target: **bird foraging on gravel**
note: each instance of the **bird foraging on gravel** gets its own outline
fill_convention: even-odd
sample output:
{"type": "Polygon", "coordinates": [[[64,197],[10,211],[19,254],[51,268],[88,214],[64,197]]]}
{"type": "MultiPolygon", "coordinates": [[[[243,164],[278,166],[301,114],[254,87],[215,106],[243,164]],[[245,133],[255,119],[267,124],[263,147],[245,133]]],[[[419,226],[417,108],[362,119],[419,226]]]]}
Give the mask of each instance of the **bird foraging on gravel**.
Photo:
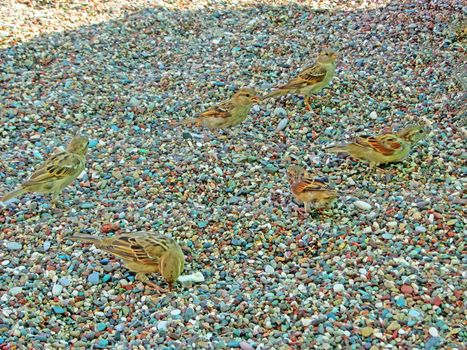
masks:
{"type": "Polygon", "coordinates": [[[236,92],[232,98],[217,105],[203,112],[197,117],[183,121],[182,124],[193,124],[206,127],[211,130],[228,128],[239,125],[241,123],[246,119],[253,105],[260,100],[254,88],[241,88],[236,92]]]}
{"type": "Polygon", "coordinates": [[[85,168],[85,157],[88,147],[88,138],[83,136],[76,136],[70,142],[66,150],[53,155],[42,164],[32,175],[29,180],[25,182],[17,189],[4,195],[0,200],[4,202],[28,192],[52,193],[52,205],[55,206],[59,203],[58,196],[64,188],[73,182],[81,173],[85,168]]]}
{"type": "Polygon", "coordinates": [[[304,101],[306,110],[310,111],[311,109],[310,103],[311,95],[318,92],[329,84],[332,78],[334,77],[336,68],[336,54],[333,50],[327,49],[320,53],[315,64],[304,69],[293,79],[286,84],[269,93],[262,97],[263,100],[272,97],[286,95],[290,93],[293,93],[306,96],[304,101]]]}
{"type": "Polygon", "coordinates": [[[305,208],[305,212],[309,212],[312,205],[317,209],[322,209],[327,207],[337,199],[337,192],[329,187],[328,185],[321,181],[312,179],[308,173],[301,166],[292,166],[287,169],[287,176],[293,196],[300,204],[303,203],[305,208]]]}
{"type": "Polygon", "coordinates": [[[177,242],[173,239],[162,235],[151,232],[121,233],[111,237],[102,237],[84,234],[73,235],[70,239],[93,243],[97,248],[112,254],[122,259],[125,266],[130,270],[136,273],[136,279],[147,284],[152,288],[162,291],[162,289],[154,283],[149,280],[147,274],[160,273],[169,286],[170,290],[184,269],[185,258],[181,248],[177,242]]]}
{"type": "Polygon", "coordinates": [[[372,168],[385,163],[399,162],[408,156],[411,149],[416,143],[427,136],[429,131],[421,125],[411,125],[395,133],[388,133],[376,136],[362,136],[358,137],[349,143],[328,147],[328,151],[334,153],[346,153],[359,160],[368,162],[372,168]]]}

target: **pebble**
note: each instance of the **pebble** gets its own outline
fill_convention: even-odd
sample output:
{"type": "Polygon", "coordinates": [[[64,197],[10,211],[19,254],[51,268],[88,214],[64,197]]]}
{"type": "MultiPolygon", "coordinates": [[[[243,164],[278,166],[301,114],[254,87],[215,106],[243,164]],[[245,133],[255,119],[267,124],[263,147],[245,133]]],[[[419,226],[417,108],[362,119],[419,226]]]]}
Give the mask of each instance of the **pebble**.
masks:
{"type": "Polygon", "coordinates": [[[9,289],[9,294],[13,296],[17,295],[18,294],[23,292],[23,291],[22,287],[13,287],[9,289]]]}
{"type": "Polygon", "coordinates": [[[99,284],[100,276],[101,275],[97,272],[93,272],[88,276],[87,281],[88,279],[88,283],[95,285],[99,284]]]}
{"type": "Polygon", "coordinates": [[[372,207],[369,203],[359,200],[358,200],[353,203],[355,207],[365,211],[369,211],[373,208],[372,207]]]}
{"type": "Polygon", "coordinates": [[[340,284],[335,284],[333,287],[333,291],[336,293],[341,293],[345,291],[345,289],[344,285],[340,284]]]}
{"type": "Polygon", "coordinates": [[[429,330],[429,334],[434,337],[439,337],[439,335],[438,330],[434,327],[430,327],[429,330]]]}
{"type": "Polygon", "coordinates": [[[276,271],[275,270],[272,266],[268,265],[266,265],[265,268],[265,272],[268,274],[272,274],[276,271]]]}
{"type": "Polygon", "coordinates": [[[281,131],[285,129],[289,121],[287,118],[282,118],[284,119],[281,119],[276,129],[277,131],[281,131]]]}
{"type": "Polygon", "coordinates": [[[61,295],[63,288],[63,286],[59,284],[54,284],[54,285],[52,289],[52,294],[55,296],[61,295]]]}
{"type": "Polygon", "coordinates": [[[22,244],[17,242],[7,242],[6,244],[6,248],[9,250],[21,250],[22,248],[22,244]]]}

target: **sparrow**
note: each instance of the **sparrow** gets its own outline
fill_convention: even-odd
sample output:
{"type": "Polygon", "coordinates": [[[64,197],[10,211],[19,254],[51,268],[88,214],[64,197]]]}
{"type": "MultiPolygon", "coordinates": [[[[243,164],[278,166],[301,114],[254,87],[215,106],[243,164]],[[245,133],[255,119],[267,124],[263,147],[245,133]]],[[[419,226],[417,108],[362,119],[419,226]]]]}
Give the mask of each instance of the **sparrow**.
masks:
{"type": "Polygon", "coordinates": [[[336,54],[333,50],[327,49],[320,53],[315,64],[304,69],[293,79],[286,84],[269,93],[262,97],[263,100],[272,97],[286,95],[290,93],[293,93],[306,96],[304,101],[306,110],[310,111],[311,109],[310,103],[311,95],[318,92],[329,84],[332,78],[334,77],[336,68],[336,54]]]}
{"type": "Polygon", "coordinates": [[[0,200],[4,202],[28,192],[52,193],[52,204],[55,208],[58,202],[58,196],[64,188],[73,182],[81,173],[85,168],[85,157],[88,147],[88,138],[83,136],[75,136],[69,144],[66,150],[53,155],[42,164],[32,175],[29,180],[21,184],[19,188],[4,195],[0,200]]]}
{"type": "Polygon", "coordinates": [[[93,243],[97,248],[112,254],[122,259],[125,266],[131,271],[136,273],[136,279],[147,284],[151,287],[161,291],[161,288],[149,280],[147,274],[156,273],[160,273],[169,286],[170,290],[184,269],[185,258],[182,250],[179,244],[172,238],[152,232],[135,232],[119,234],[111,237],[102,237],[85,234],[74,235],[69,239],[93,243]]]}
{"type": "Polygon", "coordinates": [[[337,199],[337,192],[329,187],[328,185],[321,181],[311,178],[309,174],[300,166],[292,166],[287,169],[287,177],[293,196],[300,204],[303,203],[305,207],[305,212],[309,212],[311,204],[318,209],[326,208],[337,199]]]}
{"type": "Polygon", "coordinates": [[[368,162],[372,168],[385,163],[399,162],[408,156],[411,149],[416,143],[427,136],[429,131],[420,125],[411,125],[395,133],[388,133],[377,136],[361,136],[356,138],[353,142],[329,147],[326,150],[332,153],[346,153],[359,160],[368,162]]]}
{"type": "Polygon", "coordinates": [[[229,128],[240,124],[247,118],[253,104],[258,103],[259,99],[255,90],[251,88],[241,88],[236,92],[232,98],[217,105],[203,112],[198,117],[181,122],[189,125],[193,124],[206,127],[211,130],[229,128]]]}

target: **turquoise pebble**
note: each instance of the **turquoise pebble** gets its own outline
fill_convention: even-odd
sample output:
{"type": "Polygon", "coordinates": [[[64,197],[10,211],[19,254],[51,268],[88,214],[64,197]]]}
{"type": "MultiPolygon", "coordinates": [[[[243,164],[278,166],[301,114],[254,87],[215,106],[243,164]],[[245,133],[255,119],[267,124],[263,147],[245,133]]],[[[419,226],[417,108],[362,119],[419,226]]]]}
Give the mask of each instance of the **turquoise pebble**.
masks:
{"type": "Polygon", "coordinates": [[[104,282],[106,282],[110,280],[111,279],[111,275],[110,274],[106,274],[105,276],[104,274],[103,281],[104,282]]]}
{"type": "Polygon", "coordinates": [[[107,327],[106,323],[100,322],[102,323],[98,323],[96,326],[96,330],[97,332],[101,332],[105,330],[107,327]]]}
{"type": "Polygon", "coordinates": [[[102,339],[98,341],[97,346],[99,348],[105,348],[107,347],[109,342],[108,341],[107,339],[102,339]]]}
{"type": "Polygon", "coordinates": [[[234,341],[229,341],[227,344],[228,347],[232,347],[237,348],[240,346],[240,341],[236,340],[232,340],[234,341]]]}
{"type": "Polygon", "coordinates": [[[61,307],[59,306],[55,306],[52,308],[55,313],[58,314],[62,314],[66,311],[61,307]]]}
{"type": "Polygon", "coordinates": [[[208,225],[208,221],[198,221],[197,226],[200,228],[204,228],[208,225]]]}
{"type": "Polygon", "coordinates": [[[90,148],[93,148],[97,146],[98,142],[98,140],[94,139],[92,139],[90,140],[89,141],[88,147],[90,148]]]}

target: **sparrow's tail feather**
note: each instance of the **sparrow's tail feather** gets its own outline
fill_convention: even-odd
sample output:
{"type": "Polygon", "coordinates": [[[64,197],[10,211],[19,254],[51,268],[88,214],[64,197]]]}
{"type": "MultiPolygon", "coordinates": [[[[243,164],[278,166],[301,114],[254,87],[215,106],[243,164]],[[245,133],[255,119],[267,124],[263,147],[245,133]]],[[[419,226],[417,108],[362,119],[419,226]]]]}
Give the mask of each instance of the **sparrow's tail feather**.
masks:
{"type": "Polygon", "coordinates": [[[346,147],[348,146],[346,145],[335,145],[333,146],[332,146],[325,148],[326,151],[332,153],[347,153],[346,147]]]}
{"type": "Polygon", "coordinates": [[[101,238],[97,236],[86,234],[79,234],[69,237],[70,240],[77,241],[83,241],[93,243],[97,246],[101,242],[101,238]]]}
{"type": "Polygon", "coordinates": [[[261,100],[264,100],[273,97],[286,95],[288,92],[288,90],[284,89],[277,89],[261,97],[261,100]]]}
{"type": "Polygon", "coordinates": [[[180,122],[179,125],[191,125],[195,124],[198,125],[199,123],[198,119],[196,118],[190,118],[192,119],[187,119],[180,122]]]}
{"type": "Polygon", "coordinates": [[[1,202],[5,202],[11,199],[19,196],[28,191],[24,190],[26,189],[20,188],[6,194],[2,197],[0,199],[1,202]]]}

